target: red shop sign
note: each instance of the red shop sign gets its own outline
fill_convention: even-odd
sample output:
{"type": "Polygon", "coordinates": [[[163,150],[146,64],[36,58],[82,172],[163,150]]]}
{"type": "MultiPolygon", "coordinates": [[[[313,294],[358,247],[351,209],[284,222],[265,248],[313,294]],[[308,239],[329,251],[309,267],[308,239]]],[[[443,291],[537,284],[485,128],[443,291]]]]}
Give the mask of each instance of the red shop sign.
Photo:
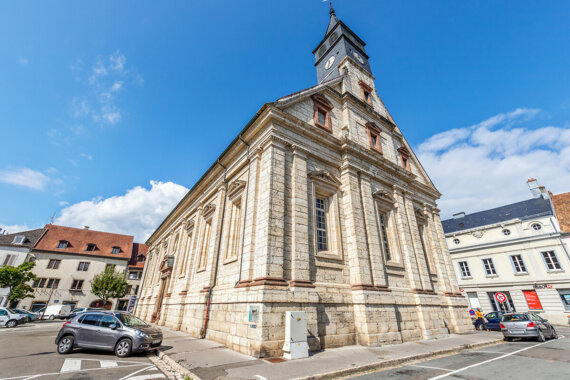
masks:
{"type": "Polygon", "coordinates": [[[541,310],[543,309],[541,303],[537,294],[536,291],[532,290],[525,290],[527,291],[523,291],[523,293],[527,302],[528,306],[530,310],[541,310]]]}

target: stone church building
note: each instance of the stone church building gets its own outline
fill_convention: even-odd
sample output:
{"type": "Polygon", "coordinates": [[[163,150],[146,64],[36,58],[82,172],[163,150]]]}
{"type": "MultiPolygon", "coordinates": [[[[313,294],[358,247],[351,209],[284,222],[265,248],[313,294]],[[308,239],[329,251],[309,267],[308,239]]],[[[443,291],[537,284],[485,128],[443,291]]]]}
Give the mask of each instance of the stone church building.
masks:
{"type": "Polygon", "coordinates": [[[331,8],[330,21],[323,39],[314,50],[318,84],[264,105],[146,242],[150,248],[136,314],[148,321],[220,342],[237,351],[257,357],[281,356],[285,334],[285,310],[303,310],[307,312],[308,342],[311,350],[354,344],[373,346],[417,340],[452,333],[461,333],[472,329],[465,302],[457,286],[436,203],[439,194],[378,95],[363,41],[340,20],[331,8]]]}

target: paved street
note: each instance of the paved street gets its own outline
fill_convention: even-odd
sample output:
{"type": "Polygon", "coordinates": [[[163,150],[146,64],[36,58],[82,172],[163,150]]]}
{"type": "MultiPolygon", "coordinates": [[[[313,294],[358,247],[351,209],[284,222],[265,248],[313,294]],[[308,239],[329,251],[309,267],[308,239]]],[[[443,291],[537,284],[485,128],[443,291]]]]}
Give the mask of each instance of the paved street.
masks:
{"type": "Polygon", "coordinates": [[[570,328],[557,328],[560,339],[552,341],[548,339],[544,344],[536,341],[515,341],[475,350],[467,350],[455,355],[417,363],[392,369],[375,372],[348,378],[363,380],[389,379],[483,379],[487,380],[498,379],[568,379],[570,372],[570,328]]]}
{"type": "Polygon", "coordinates": [[[13,379],[104,379],[137,380],[162,379],[166,376],[143,354],[136,354],[130,357],[122,359],[117,357],[111,352],[75,350],[70,355],[61,355],[56,352],[56,346],[54,340],[63,322],[56,322],[34,323],[28,324],[11,329],[0,327],[0,380],[13,379]]]}

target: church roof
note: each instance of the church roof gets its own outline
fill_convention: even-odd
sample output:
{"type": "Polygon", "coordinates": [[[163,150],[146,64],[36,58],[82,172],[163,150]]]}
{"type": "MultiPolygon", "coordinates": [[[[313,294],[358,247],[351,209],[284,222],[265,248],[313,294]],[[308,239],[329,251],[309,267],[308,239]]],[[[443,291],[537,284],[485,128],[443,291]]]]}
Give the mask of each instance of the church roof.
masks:
{"type": "Polygon", "coordinates": [[[466,215],[462,217],[449,219],[442,221],[443,229],[446,234],[507,221],[515,219],[526,220],[544,216],[552,215],[552,210],[550,200],[539,197],[503,206],[466,215]]]}

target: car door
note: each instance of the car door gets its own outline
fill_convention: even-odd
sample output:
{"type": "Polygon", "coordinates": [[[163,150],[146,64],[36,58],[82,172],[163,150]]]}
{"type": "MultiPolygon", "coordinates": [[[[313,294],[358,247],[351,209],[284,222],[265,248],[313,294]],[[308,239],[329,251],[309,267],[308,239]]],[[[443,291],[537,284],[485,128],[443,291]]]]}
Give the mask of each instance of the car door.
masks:
{"type": "Polygon", "coordinates": [[[499,316],[497,312],[492,312],[485,315],[485,320],[486,318],[487,322],[485,325],[488,329],[500,329],[499,324],[500,320],[499,316]]]}
{"type": "Polygon", "coordinates": [[[114,346],[117,341],[119,336],[119,332],[118,330],[121,326],[118,320],[112,315],[103,315],[100,320],[99,325],[99,332],[97,338],[96,344],[101,347],[110,348],[114,347],[114,346]],[[114,330],[110,327],[115,324],[116,328],[114,330]]]}
{"type": "Polygon", "coordinates": [[[543,333],[547,337],[548,337],[553,334],[552,333],[550,324],[546,322],[543,318],[536,314],[532,313],[533,314],[530,314],[532,320],[537,324],[539,328],[543,333]]]}
{"type": "Polygon", "coordinates": [[[98,337],[97,336],[99,332],[99,322],[103,315],[101,314],[86,314],[80,321],[80,325],[78,333],[78,338],[76,344],[79,346],[83,346],[88,347],[97,346],[98,337]]]}
{"type": "Polygon", "coordinates": [[[0,309],[0,326],[4,326],[7,322],[9,320],[8,318],[8,314],[6,310],[0,309]]]}

